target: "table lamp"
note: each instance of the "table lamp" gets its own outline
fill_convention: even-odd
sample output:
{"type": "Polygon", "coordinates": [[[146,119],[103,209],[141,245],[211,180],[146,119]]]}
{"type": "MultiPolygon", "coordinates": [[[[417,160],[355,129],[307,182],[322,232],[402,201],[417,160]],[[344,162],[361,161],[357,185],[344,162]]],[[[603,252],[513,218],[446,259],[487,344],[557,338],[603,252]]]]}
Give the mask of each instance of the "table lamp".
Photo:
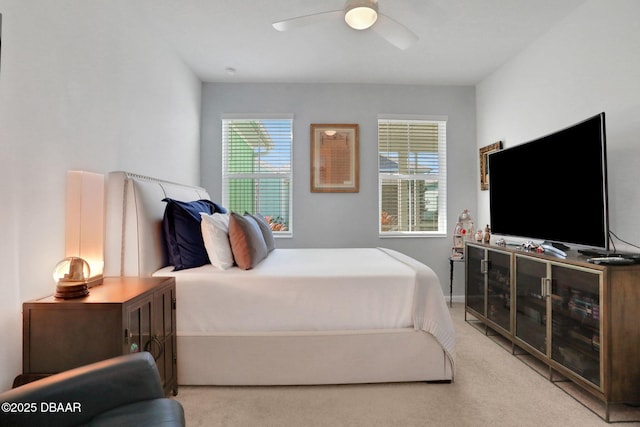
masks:
{"type": "Polygon", "coordinates": [[[101,284],[103,280],[104,254],[104,206],[105,182],[104,175],[82,171],[67,171],[66,219],[65,245],[66,257],[56,265],[53,276],[56,283],[56,297],[65,299],[81,297],[89,294],[89,288],[101,284]]]}

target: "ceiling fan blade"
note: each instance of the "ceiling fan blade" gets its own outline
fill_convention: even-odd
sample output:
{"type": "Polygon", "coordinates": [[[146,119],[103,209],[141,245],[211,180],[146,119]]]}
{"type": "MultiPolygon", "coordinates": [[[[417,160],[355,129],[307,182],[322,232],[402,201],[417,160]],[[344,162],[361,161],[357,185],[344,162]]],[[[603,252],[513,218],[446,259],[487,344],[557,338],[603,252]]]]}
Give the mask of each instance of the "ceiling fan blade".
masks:
{"type": "Polygon", "coordinates": [[[344,11],[342,10],[338,10],[334,11],[324,12],[307,15],[275,22],[271,25],[278,31],[286,31],[302,27],[313,25],[339,17],[343,17],[344,11]]]}
{"type": "Polygon", "coordinates": [[[419,37],[405,26],[383,14],[379,14],[378,19],[372,28],[377,33],[390,43],[402,50],[406,49],[419,40],[419,37]]]}

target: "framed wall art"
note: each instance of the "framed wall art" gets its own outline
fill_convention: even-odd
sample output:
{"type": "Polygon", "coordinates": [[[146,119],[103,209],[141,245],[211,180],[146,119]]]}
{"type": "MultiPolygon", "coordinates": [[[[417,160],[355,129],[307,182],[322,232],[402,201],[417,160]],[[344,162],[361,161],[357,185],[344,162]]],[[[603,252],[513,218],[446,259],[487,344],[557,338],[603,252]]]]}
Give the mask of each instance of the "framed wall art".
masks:
{"type": "Polygon", "coordinates": [[[359,192],[359,124],[311,124],[310,128],[311,154],[311,192],[359,192]]]}
{"type": "Polygon", "coordinates": [[[480,148],[479,152],[480,164],[480,186],[481,190],[489,190],[489,177],[488,158],[489,154],[502,149],[502,140],[484,147],[480,148]]]}

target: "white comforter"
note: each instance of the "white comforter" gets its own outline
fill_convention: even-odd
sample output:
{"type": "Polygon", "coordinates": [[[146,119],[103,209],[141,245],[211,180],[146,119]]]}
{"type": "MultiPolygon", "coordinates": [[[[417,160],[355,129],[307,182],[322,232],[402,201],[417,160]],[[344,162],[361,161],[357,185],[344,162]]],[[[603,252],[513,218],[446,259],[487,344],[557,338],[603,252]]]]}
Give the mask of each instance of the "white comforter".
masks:
{"type": "Polygon", "coordinates": [[[414,328],[428,332],[435,336],[451,356],[455,342],[453,326],[437,276],[431,269],[413,259],[393,250],[378,248],[336,249],[276,249],[254,269],[246,271],[235,268],[222,271],[210,265],[174,272],[170,266],[160,270],[154,276],[175,276],[177,284],[177,323],[178,335],[197,335],[281,331],[330,331],[372,329],[414,328]]]}

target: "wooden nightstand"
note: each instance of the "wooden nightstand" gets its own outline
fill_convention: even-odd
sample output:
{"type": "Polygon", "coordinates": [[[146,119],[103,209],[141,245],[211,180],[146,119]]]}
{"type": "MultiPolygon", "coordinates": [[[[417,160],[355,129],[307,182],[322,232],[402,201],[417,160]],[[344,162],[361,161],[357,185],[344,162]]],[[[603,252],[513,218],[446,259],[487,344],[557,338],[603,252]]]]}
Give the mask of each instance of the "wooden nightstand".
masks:
{"type": "Polygon", "coordinates": [[[178,390],[177,379],[176,314],[175,279],[170,277],[115,277],[104,279],[104,284],[90,288],[90,294],[86,297],[64,300],[52,296],[23,303],[23,374],[15,380],[16,385],[33,379],[124,354],[148,350],[155,358],[166,393],[176,395],[178,390]]]}

